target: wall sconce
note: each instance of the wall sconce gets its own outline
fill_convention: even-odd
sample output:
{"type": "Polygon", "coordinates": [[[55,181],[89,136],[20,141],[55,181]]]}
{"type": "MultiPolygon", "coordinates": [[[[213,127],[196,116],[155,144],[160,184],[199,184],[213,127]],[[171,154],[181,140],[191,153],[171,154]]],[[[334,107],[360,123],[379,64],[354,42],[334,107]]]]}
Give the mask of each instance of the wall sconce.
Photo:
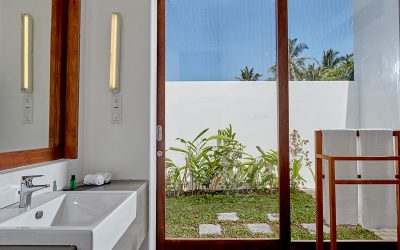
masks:
{"type": "Polygon", "coordinates": [[[121,17],[119,13],[112,13],[111,26],[111,37],[110,60],[110,74],[109,87],[109,91],[113,93],[118,93],[120,85],[119,80],[119,75],[120,71],[119,67],[120,61],[120,43],[121,17]]]}
{"type": "Polygon", "coordinates": [[[33,49],[32,44],[32,18],[30,14],[22,14],[22,30],[21,53],[21,91],[24,93],[33,93],[32,70],[32,53],[33,49]]]}

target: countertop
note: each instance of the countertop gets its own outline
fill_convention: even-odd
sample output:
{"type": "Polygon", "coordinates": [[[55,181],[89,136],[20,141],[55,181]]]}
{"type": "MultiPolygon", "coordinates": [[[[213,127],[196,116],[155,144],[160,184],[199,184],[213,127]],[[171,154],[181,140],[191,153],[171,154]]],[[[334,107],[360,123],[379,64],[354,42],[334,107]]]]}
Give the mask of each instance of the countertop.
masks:
{"type": "Polygon", "coordinates": [[[149,181],[145,180],[112,180],[110,184],[102,185],[103,186],[92,187],[89,189],[86,190],[88,191],[135,191],[139,191],[145,187],[149,181]]]}

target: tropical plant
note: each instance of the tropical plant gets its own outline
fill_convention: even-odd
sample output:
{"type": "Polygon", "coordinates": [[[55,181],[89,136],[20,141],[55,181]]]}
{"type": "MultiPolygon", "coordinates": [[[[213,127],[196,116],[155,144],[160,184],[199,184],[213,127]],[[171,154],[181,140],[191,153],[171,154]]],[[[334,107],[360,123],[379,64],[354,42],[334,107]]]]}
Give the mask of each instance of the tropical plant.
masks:
{"type": "Polygon", "coordinates": [[[218,134],[220,137],[217,141],[217,148],[216,154],[221,158],[221,162],[224,167],[220,177],[221,184],[223,189],[230,192],[235,191],[243,185],[246,181],[247,174],[246,176],[245,166],[241,164],[242,156],[247,155],[244,151],[245,146],[236,140],[236,133],[234,133],[231,124],[229,127],[223,130],[218,130],[218,134]]]}
{"type": "Polygon", "coordinates": [[[262,76],[262,74],[256,73],[254,72],[254,68],[249,69],[248,66],[245,66],[245,68],[240,70],[241,72],[240,76],[239,77],[235,77],[235,79],[242,81],[258,81],[262,76]]]}
{"type": "Polygon", "coordinates": [[[354,81],[354,61],[353,54],[348,54],[342,57],[337,57],[337,51],[330,50],[332,51],[328,53],[324,51],[324,61],[329,67],[323,65],[320,71],[321,79],[328,81],[354,81]]]}
{"type": "MultiPolygon", "coordinates": [[[[313,58],[302,56],[303,52],[309,48],[306,43],[297,43],[297,38],[294,39],[289,39],[288,45],[289,49],[289,56],[288,61],[289,65],[289,80],[294,81],[308,80],[309,81],[354,81],[354,61],[353,54],[347,54],[344,56],[340,56],[340,52],[333,49],[329,49],[323,52],[322,58],[321,62],[313,58]],[[306,63],[310,61],[313,63],[306,63]]],[[[277,69],[275,65],[268,69],[268,73],[272,73],[272,77],[268,78],[268,80],[272,81],[276,80],[277,69]]]]}
{"type": "Polygon", "coordinates": [[[272,192],[278,188],[278,179],[277,175],[278,161],[278,155],[277,151],[270,150],[267,154],[261,147],[258,146],[256,147],[260,154],[261,155],[255,158],[251,156],[252,157],[246,158],[250,161],[246,163],[243,163],[249,166],[247,170],[248,176],[247,181],[248,186],[249,184],[250,189],[258,191],[263,191],[267,189],[272,192]]]}
{"type": "Polygon", "coordinates": [[[322,67],[330,69],[337,67],[344,59],[344,57],[338,56],[340,52],[336,51],[332,49],[330,49],[326,51],[323,51],[322,63],[322,67]]]}
{"type": "Polygon", "coordinates": [[[183,191],[185,188],[186,182],[183,180],[181,175],[182,171],[187,169],[187,166],[180,167],[176,166],[170,158],[166,158],[166,163],[165,161],[166,167],[166,188],[167,196],[176,196],[174,197],[181,195],[183,191]]]}
{"type": "MultiPolygon", "coordinates": [[[[245,146],[238,141],[231,125],[227,127],[216,134],[206,138],[207,129],[203,130],[192,140],[186,140],[178,137],[176,140],[183,144],[183,147],[170,147],[170,150],[178,152],[183,154],[185,159],[185,166],[178,166],[169,158],[166,159],[166,187],[167,195],[172,196],[178,196],[190,190],[193,195],[199,191],[214,192],[218,189],[227,192],[236,192],[241,189],[245,189],[249,191],[261,192],[268,191],[272,192],[278,188],[278,152],[273,150],[265,151],[259,146],[256,147],[259,155],[255,157],[248,153],[244,152],[245,146]]],[[[305,180],[301,174],[301,170],[305,167],[309,169],[313,175],[309,153],[304,148],[310,141],[302,139],[298,131],[294,130],[290,135],[290,182],[292,190],[297,191],[305,184],[305,180]]]]}
{"type": "Polygon", "coordinates": [[[312,81],[316,81],[321,80],[321,68],[319,64],[319,62],[315,63],[313,63],[309,65],[303,74],[303,80],[312,81]]]}
{"type": "Polygon", "coordinates": [[[340,67],[343,69],[343,73],[342,76],[345,80],[354,81],[354,56],[352,52],[351,54],[347,54],[345,55],[341,65],[340,67]]]}
{"type": "Polygon", "coordinates": [[[191,188],[192,192],[204,183],[199,180],[203,179],[202,173],[204,169],[203,165],[205,161],[204,156],[206,153],[212,150],[212,148],[206,144],[208,143],[207,139],[201,137],[210,129],[206,129],[202,131],[191,141],[180,138],[175,139],[181,143],[185,146],[183,148],[175,147],[168,148],[173,151],[179,152],[184,154],[185,162],[185,166],[187,170],[183,175],[183,177],[186,181],[190,176],[191,184],[191,188]]]}
{"type": "MultiPolygon", "coordinates": [[[[298,39],[294,38],[295,39],[289,39],[288,42],[289,55],[288,59],[289,67],[289,79],[293,81],[294,80],[302,80],[303,78],[303,73],[305,72],[306,68],[306,61],[309,60],[313,60],[313,58],[307,57],[302,56],[302,54],[305,50],[309,49],[306,43],[297,43],[298,39]]],[[[276,80],[277,69],[275,65],[268,69],[268,72],[273,74],[273,76],[267,80],[276,80]]]]}
{"type": "Polygon", "coordinates": [[[170,150],[182,153],[184,154],[186,165],[185,170],[189,170],[183,174],[184,179],[190,178],[191,191],[206,189],[206,191],[211,191],[216,186],[215,182],[218,182],[217,176],[221,173],[223,166],[221,162],[220,152],[222,147],[212,145],[208,145],[213,141],[222,140],[228,141],[230,139],[221,135],[215,135],[207,138],[203,137],[209,129],[206,129],[202,131],[191,141],[180,138],[175,139],[180,142],[185,146],[183,148],[175,147],[170,147],[170,150]]]}

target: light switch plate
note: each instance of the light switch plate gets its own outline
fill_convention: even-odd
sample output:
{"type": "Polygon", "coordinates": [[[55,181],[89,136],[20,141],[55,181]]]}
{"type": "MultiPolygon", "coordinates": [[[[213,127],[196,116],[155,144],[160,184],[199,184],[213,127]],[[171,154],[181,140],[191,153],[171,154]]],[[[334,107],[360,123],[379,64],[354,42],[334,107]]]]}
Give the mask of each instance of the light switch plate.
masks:
{"type": "Polygon", "coordinates": [[[122,96],[119,94],[113,94],[111,100],[111,124],[122,124],[122,96]]]}
{"type": "Polygon", "coordinates": [[[25,94],[23,97],[23,123],[26,124],[33,124],[33,95],[31,94],[25,94]]]}

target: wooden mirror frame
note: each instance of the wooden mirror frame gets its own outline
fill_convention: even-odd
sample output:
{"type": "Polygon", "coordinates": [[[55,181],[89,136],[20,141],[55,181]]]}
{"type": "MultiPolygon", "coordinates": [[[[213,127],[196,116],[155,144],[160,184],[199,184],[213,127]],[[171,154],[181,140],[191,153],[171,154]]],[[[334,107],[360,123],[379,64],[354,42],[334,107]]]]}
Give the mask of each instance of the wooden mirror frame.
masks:
{"type": "Polygon", "coordinates": [[[60,159],[76,159],[78,156],[78,125],[79,103],[79,55],[80,11],[80,0],[52,0],[51,34],[50,79],[49,146],[45,148],[19,151],[0,153],[0,171],[8,169],[60,159]]]}

